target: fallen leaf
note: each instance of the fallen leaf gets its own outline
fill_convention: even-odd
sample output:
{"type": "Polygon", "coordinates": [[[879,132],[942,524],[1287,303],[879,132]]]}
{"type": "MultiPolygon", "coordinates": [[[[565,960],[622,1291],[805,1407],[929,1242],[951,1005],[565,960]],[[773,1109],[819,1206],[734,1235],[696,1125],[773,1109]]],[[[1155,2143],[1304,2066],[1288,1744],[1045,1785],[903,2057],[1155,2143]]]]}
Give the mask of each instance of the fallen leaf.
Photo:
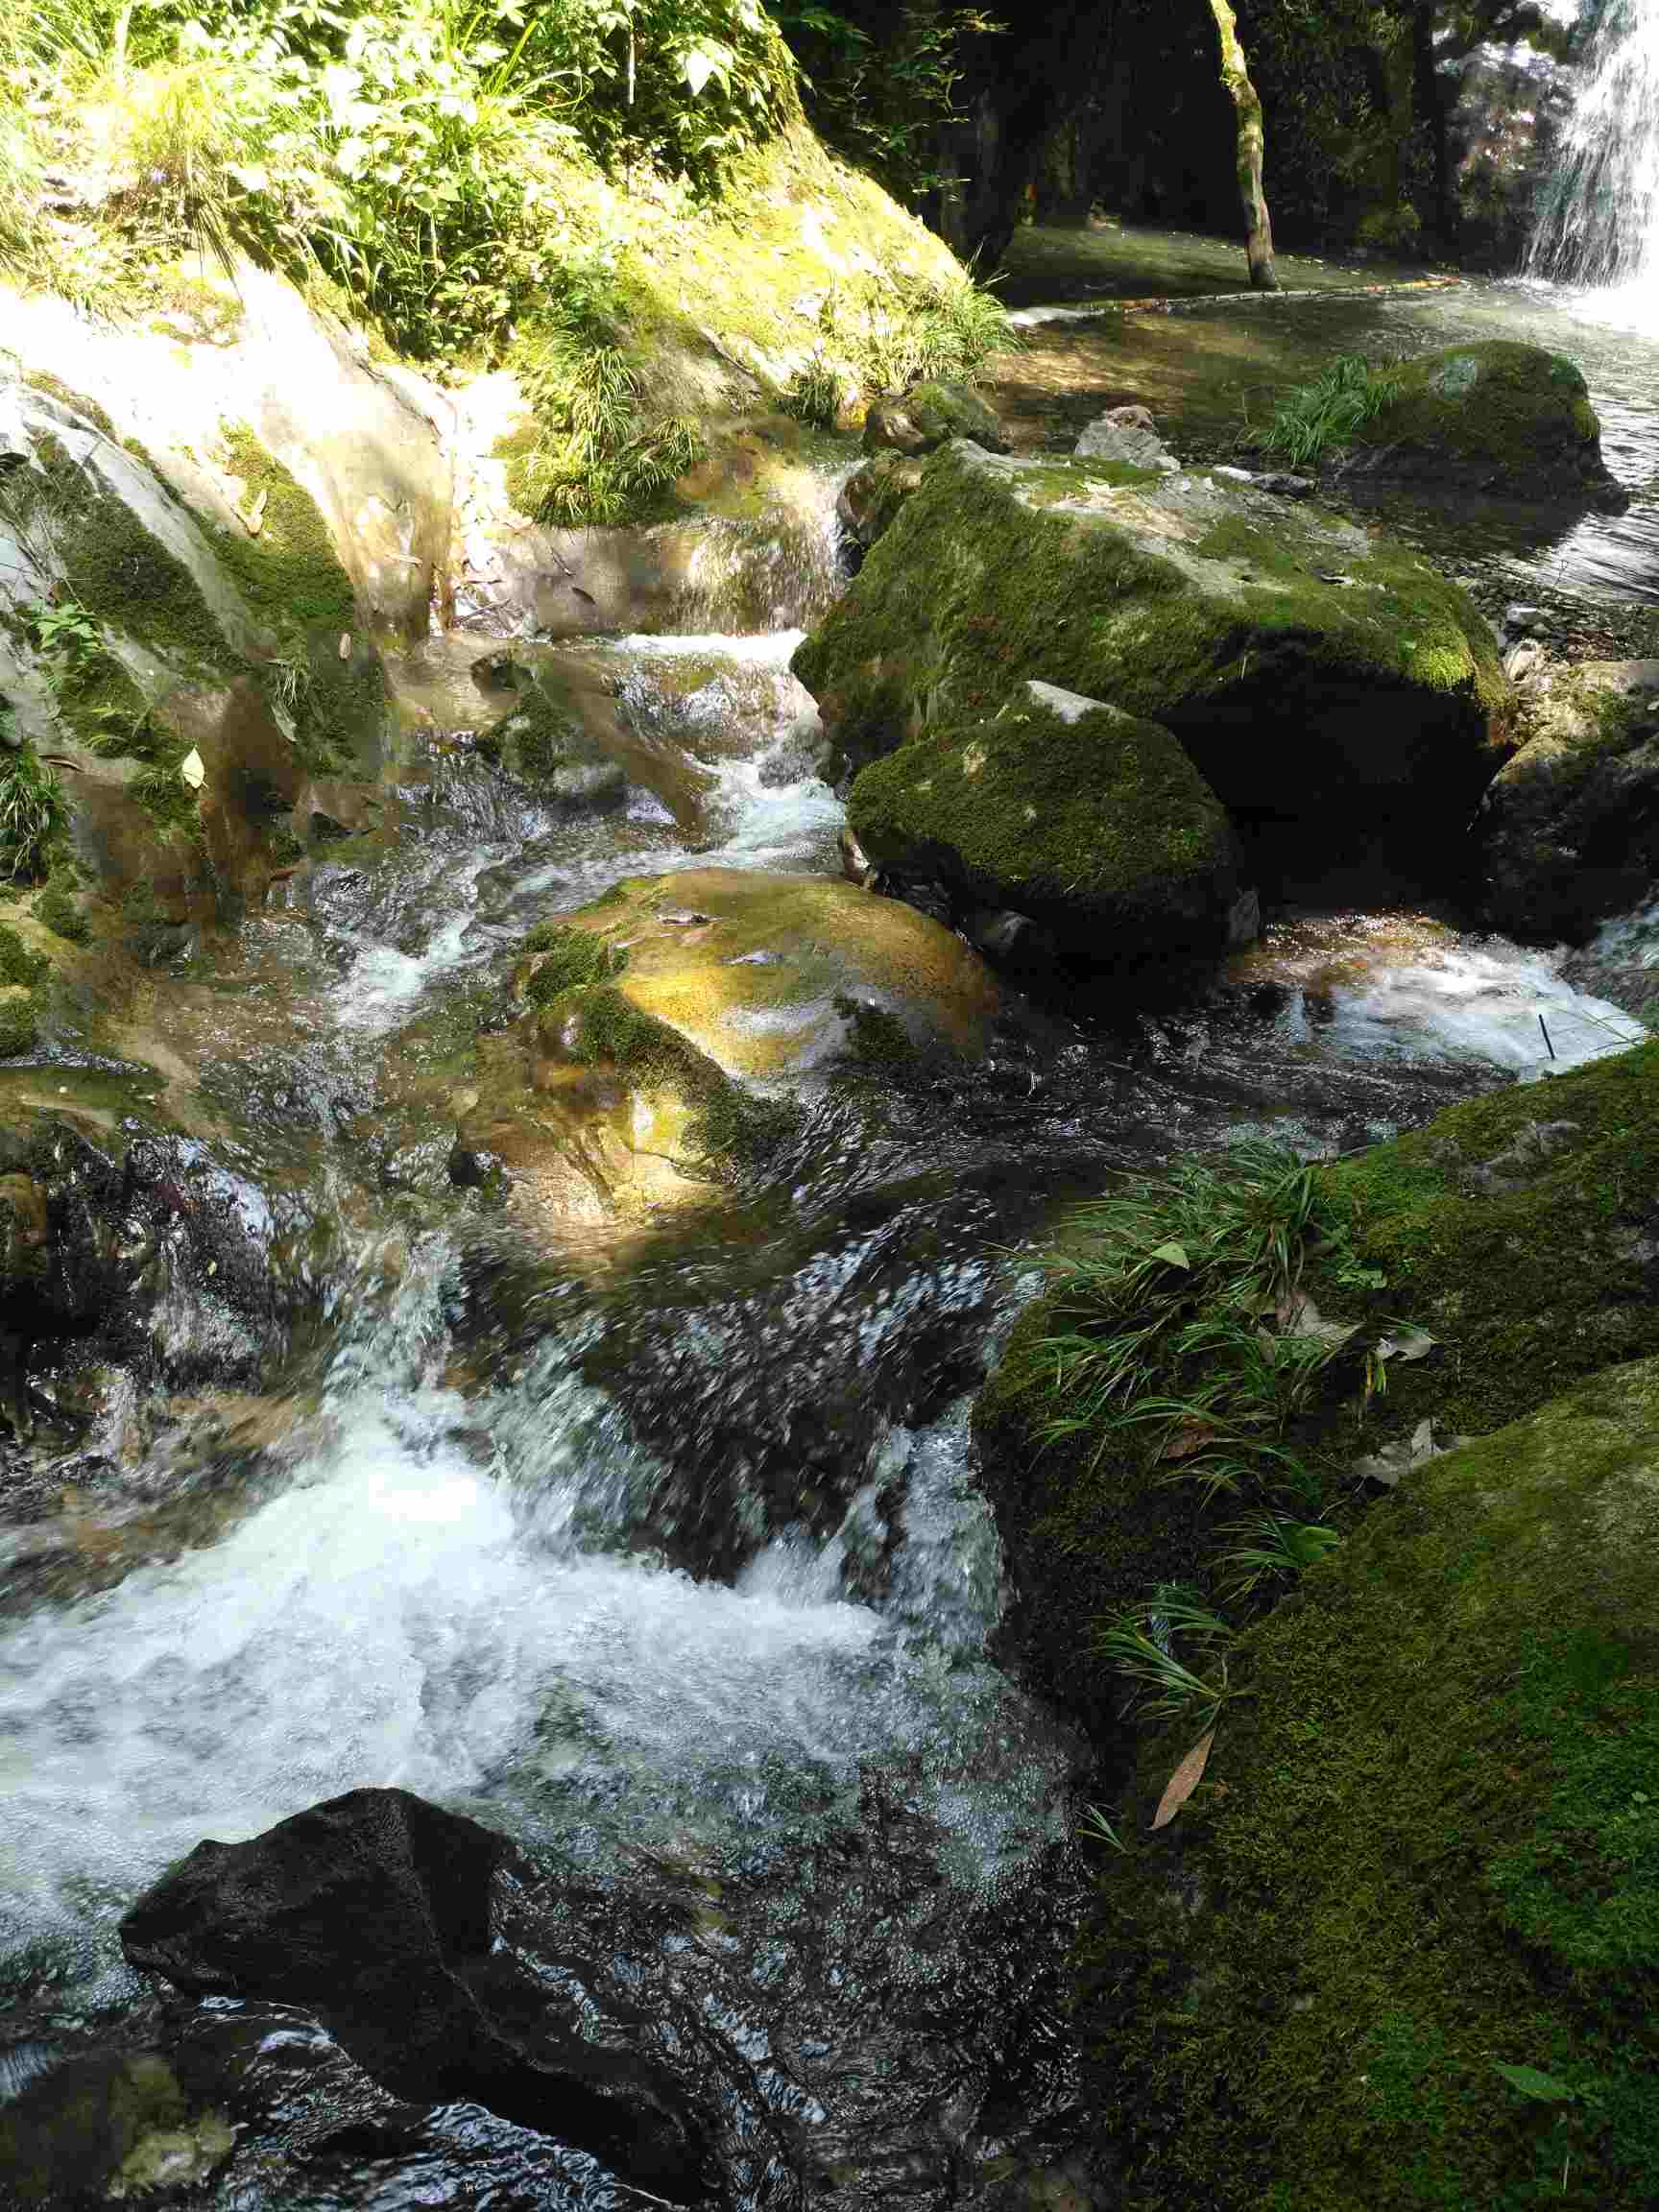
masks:
{"type": "Polygon", "coordinates": [[[1324,1319],[1311,1298],[1305,1293],[1298,1293],[1279,1306],[1276,1316],[1283,1334],[1288,1336],[1317,1339],[1334,1347],[1345,1343],[1357,1334],[1358,1324],[1347,1325],[1324,1319]]]}
{"type": "Polygon", "coordinates": [[[1160,1456],[1167,1461],[1181,1461],[1203,1450],[1214,1440],[1215,1432],[1213,1429],[1200,1425],[1188,1425],[1179,1430],[1164,1444],[1160,1456]]]}
{"type": "Polygon", "coordinates": [[[250,536],[257,537],[261,532],[268,497],[268,489],[262,488],[248,509],[236,509],[238,517],[250,536]]]}
{"type": "Polygon", "coordinates": [[[338,656],[341,661],[346,661],[350,658],[352,643],[350,633],[345,633],[340,637],[338,651],[338,656]]]}
{"type": "Polygon", "coordinates": [[[1396,1335],[1382,1338],[1376,1347],[1377,1357],[1384,1360],[1397,1359],[1407,1362],[1422,1359],[1438,1342],[1427,1332],[1411,1327],[1401,1328],[1396,1335]]]}
{"type": "Polygon", "coordinates": [[[1530,2066],[1492,2062],[1493,2070],[1525,2096],[1533,2101],[1543,2103],[1576,2102],[1577,2092],[1569,2085],[1530,2066]]]}
{"type": "Polygon", "coordinates": [[[1178,1242],[1167,1241],[1155,1248],[1148,1257],[1190,1272],[1191,1263],[1185,1247],[1178,1242]]]}
{"type": "Polygon", "coordinates": [[[192,789],[200,790],[205,780],[205,768],[199,751],[193,749],[180,764],[179,772],[182,781],[192,789]]]}
{"type": "Polygon", "coordinates": [[[1215,1730],[1212,1729],[1186,1754],[1167,1784],[1150,1825],[1152,1830],[1159,1829],[1170,1821],[1190,1797],[1203,1777],[1209,1754],[1214,1739],[1215,1730]]]}

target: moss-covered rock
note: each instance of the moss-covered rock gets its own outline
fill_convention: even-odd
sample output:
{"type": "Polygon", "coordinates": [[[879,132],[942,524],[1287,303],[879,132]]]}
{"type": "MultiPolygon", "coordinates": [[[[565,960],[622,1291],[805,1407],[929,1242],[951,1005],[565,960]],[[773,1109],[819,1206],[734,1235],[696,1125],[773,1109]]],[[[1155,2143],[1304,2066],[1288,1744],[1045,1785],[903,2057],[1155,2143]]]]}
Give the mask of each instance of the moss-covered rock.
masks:
{"type": "Polygon", "coordinates": [[[855,544],[867,550],[882,535],[923,481],[924,468],[922,458],[885,449],[873,455],[849,477],[837,496],[837,517],[855,544]]]}
{"type": "Polygon", "coordinates": [[[1291,506],[1229,479],[996,457],[959,441],[932,457],[922,486],[871,554],[855,583],[795,655],[794,669],[819,701],[831,738],[854,766],[884,756],[938,719],[963,724],[993,719],[1030,677],[1106,702],[1170,729],[1237,822],[1300,840],[1316,833],[1324,850],[1396,842],[1420,862],[1461,854],[1467,815],[1499,762],[1509,696],[1488,627],[1464,594],[1402,547],[1307,505],[1291,506]]]}
{"type": "Polygon", "coordinates": [[[887,448],[911,457],[929,453],[951,439],[967,439],[988,450],[1006,453],[1010,445],[994,410],[982,397],[967,386],[927,379],[902,397],[877,400],[867,415],[863,437],[864,449],[871,454],[887,448]]]}
{"type": "Polygon", "coordinates": [[[1495,780],[1482,804],[1479,825],[1488,881],[1489,911],[1499,927],[1522,937],[1581,941],[1599,922],[1642,902],[1659,873],[1659,661],[1586,663],[1551,674],[1527,688],[1525,726],[1535,733],[1495,780]]]}
{"type": "Polygon", "coordinates": [[[504,1166],[516,1206],[530,1218],[555,1229],[708,1200],[720,1186],[756,1168],[792,1117],[776,1087],[838,1064],[982,1050],[1000,997],[994,979],[958,938],[911,908],[833,878],[709,869],[625,882],[588,907],[530,932],[513,976],[513,999],[526,1009],[506,1035],[483,1040],[458,1103],[459,1167],[465,1179],[488,1180],[490,1160],[504,1166]]]}
{"type": "Polygon", "coordinates": [[[1570,358],[1535,346],[1496,339],[1459,346],[1405,362],[1390,373],[1391,398],[1353,438],[1339,472],[1426,480],[1441,487],[1461,486],[1521,500],[1559,500],[1621,508],[1628,500],[1600,456],[1599,426],[1582,373],[1570,358]]]}
{"type": "Polygon", "coordinates": [[[1411,2212],[1430,2207],[1639,2207],[1659,2195],[1659,1586],[1650,1568],[1659,1535],[1659,1360],[1612,1369],[1522,1421],[1420,1469],[1245,1640],[1202,1783],[1172,1826],[1149,1836],[1150,1812],[1193,1730],[1148,1745],[1118,1826],[1135,1840],[1103,1868],[1080,1951],[1080,2014],[1099,2126],[1119,2160],[1117,2200],[1133,2212],[1195,2205],[1284,2212],[1411,2212]]]}
{"type": "Polygon", "coordinates": [[[930,728],[858,774],[849,803],[849,827],[872,863],[902,879],[939,880],[963,903],[1016,910],[1033,918],[1095,965],[1122,970],[1221,948],[1238,893],[1235,839],[1224,810],[1169,732],[1112,708],[1034,682],[991,722],[930,728]]]}

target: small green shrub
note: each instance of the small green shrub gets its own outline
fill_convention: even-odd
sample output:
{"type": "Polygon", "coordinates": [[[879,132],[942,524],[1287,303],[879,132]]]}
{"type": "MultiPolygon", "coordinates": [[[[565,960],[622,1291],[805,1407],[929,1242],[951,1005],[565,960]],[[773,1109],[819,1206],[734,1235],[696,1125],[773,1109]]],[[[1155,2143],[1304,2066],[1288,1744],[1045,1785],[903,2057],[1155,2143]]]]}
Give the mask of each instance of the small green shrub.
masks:
{"type": "Polygon", "coordinates": [[[49,970],[50,963],[42,956],[31,952],[16,930],[9,926],[0,925],[0,986],[33,988],[49,970]]]}
{"type": "Polygon", "coordinates": [[[67,812],[56,773],[40,760],[28,743],[0,756],[0,869],[13,881],[35,881],[48,874],[52,857],[67,828],[67,812]]]}
{"type": "Polygon", "coordinates": [[[1150,1721],[1184,1719],[1200,1728],[1214,1726],[1222,1706],[1238,1694],[1229,1679],[1227,1651],[1235,1637],[1231,1625],[1182,1587],[1167,1586],[1155,1593],[1144,1604],[1094,1632],[1094,1648],[1134,1690],[1131,1709],[1150,1721]],[[1190,1662],[1181,1659],[1177,1646],[1184,1643],[1192,1654],[1190,1662]]]}
{"type": "Polygon", "coordinates": [[[37,1041],[38,1030],[35,1004],[32,998],[13,993],[0,997],[0,1059],[11,1059],[30,1051],[37,1041]]]}
{"type": "Polygon", "coordinates": [[[827,429],[834,427],[847,398],[842,376],[820,350],[792,375],[781,397],[782,410],[808,425],[827,429]]]}
{"type": "Polygon", "coordinates": [[[79,902],[78,887],[72,877],[60,871],[54,874],[36,902],[35,911],[37,919],[57,935],[71,943],[84,944],[89,940],[91,932],[89,921],[79,902]]]}
{"type": "Polygon", "coordinates": [[[1398,394],[1398,378],[1393,365],[1372,363],[1362,355],[1340,355],[1310,384],[1293,392],[1280,401],[1272,421],[1259,442],[1261,449],[1297,469],[1314,466],[1382,414],[1398,394]]]}

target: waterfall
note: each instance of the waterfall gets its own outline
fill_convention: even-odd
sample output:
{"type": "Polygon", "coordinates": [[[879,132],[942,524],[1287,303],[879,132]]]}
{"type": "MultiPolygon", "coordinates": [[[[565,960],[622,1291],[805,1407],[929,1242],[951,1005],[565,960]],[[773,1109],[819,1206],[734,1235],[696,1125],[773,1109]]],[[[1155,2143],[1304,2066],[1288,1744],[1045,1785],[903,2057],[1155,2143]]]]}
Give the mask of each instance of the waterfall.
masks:
{"type": "Polygon", "coordinates": [[[1536,275],[1594,288],[1659,284],[1659,0],[1591,0],[1589,36],[1583,51],[1578,94],[1543,203],[1527,259],[1536,275]]]}

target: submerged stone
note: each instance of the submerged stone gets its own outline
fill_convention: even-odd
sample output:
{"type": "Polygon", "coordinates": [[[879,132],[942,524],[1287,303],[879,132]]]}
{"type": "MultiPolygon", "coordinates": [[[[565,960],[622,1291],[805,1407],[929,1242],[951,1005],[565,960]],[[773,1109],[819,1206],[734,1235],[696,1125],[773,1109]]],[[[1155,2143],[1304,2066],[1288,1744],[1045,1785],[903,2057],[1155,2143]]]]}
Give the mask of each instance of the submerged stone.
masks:
{"type": "Polygon", "coordinates": [[[1351,522],[1200,471],[1169,476],[1114,467],[999,458],[961,441],[943,449],[853,586],[795,655],[795,671],[819,701],[829,737],[853,768],[881,757],[938,723],[991,722],[1033,677],[1169,729],[1239,828],[1296,859],[1315,838],[1323,860],[1391,850],[1428,870],[1462,859],[1468,814],[1500,761],[1509,696],[1489,629],[1467,596],[1408,551],[1351,522]]]}
{"type": "Polygon", "coordinates": [[[931,727],[858,774],[849,802],[849,825],[875,865],[901,880],[942,880],[966,908],[1010,908],[1043,926],[1076,956],[1106,970],[1135,970],[1170,956],[1220,950],[1228,940],[1228,917],[1238,896],[1237,847],[1226,813],[1175,738],[1160,726],[1043,683],[1029,683],[993,720],[931,727]]]}
{"type": "Polygon", "coordinates": [[[1582,374],[1573,360],[1543,348],[1503,339],[1457,346],[1403,363],[1388,373],[1393,397],[1353,436],[1335,473],[1420,481],[1439,487],[1474,489],[1512,499],[1622,508],[1629,499],[1602,461],[1598,419],[1582,374]]]}

